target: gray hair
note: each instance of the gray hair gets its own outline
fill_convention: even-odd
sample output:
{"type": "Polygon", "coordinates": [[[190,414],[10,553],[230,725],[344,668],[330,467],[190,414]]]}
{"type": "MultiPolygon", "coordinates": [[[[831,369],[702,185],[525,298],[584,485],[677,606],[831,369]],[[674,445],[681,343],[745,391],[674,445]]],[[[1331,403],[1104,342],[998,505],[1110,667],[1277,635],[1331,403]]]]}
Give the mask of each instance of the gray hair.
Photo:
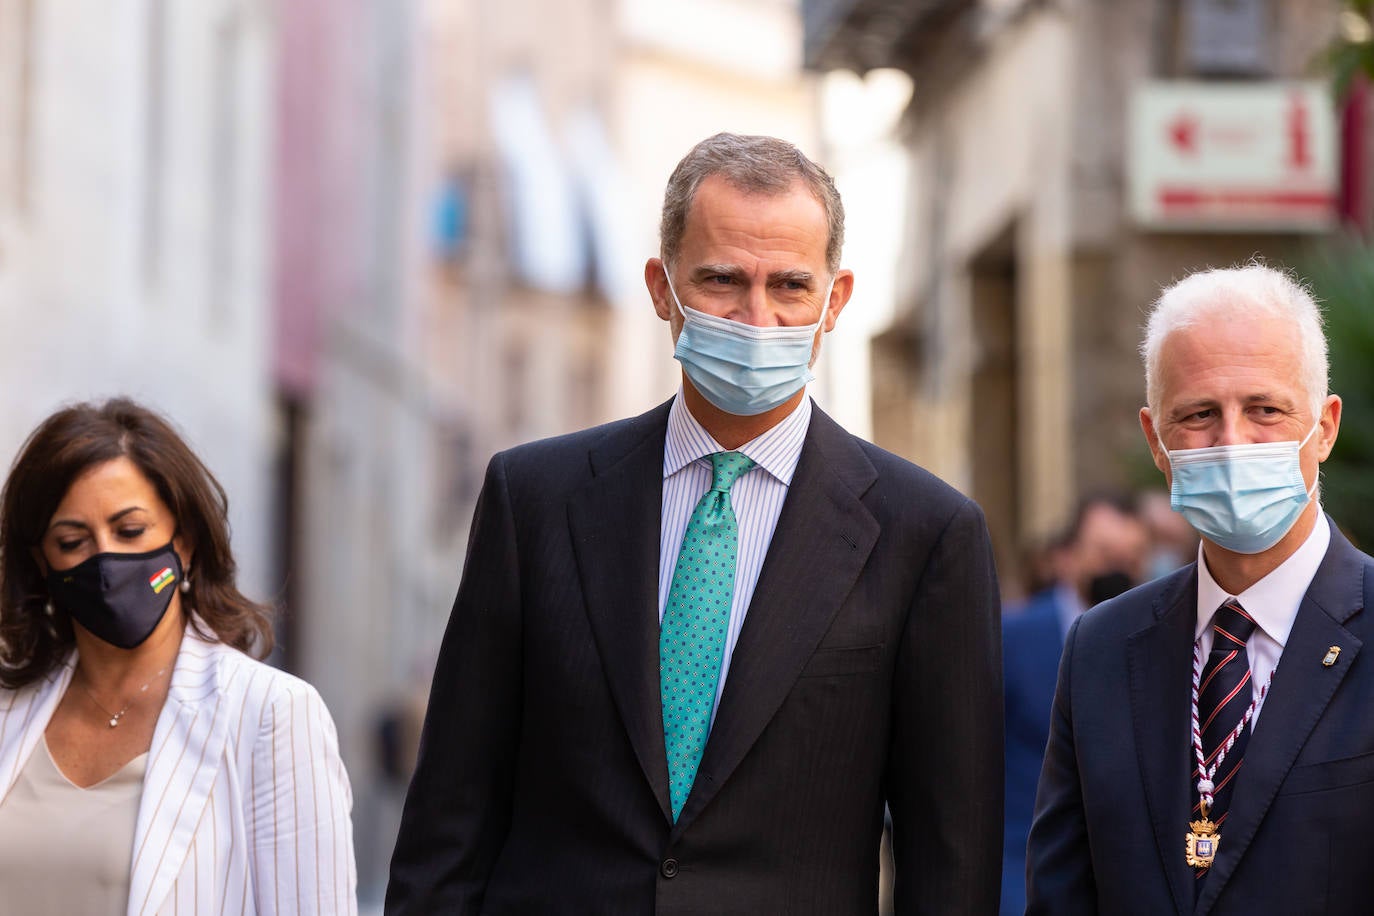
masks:
{"type": "Polygon", "coordinates": [[[1195,273],[1164,289],[1152,309],[1140,349],[1145,365],[1147,403],[1153,416],[1157,417],[1160,406],[1159,356],[1167,335],[1196,324],[1201,318],[1232,313],[1250,316],[1261,314],[1289,321],[1298,337],[1301,359],[1301,377],[1314,417],[1318,416],[1328,392],[1328,365],[1327,346],[1320,309],[1308,288],[1293,275],[1255,261],[1243,266],[1224,269],[1212,269],[1195,273]]]}
{"type": "Polygon", "coordinates": [[[824,207],[828,225],[826,264],[832,274],[838,272],[844,232],[844,211],[840,196],[830,175],[789,142],[770,137],[719,133],[698,143],[676,166],[666,186],[660,225],[661,258],[671,263],[678,254],[689,211],[699,186],[708,176],[719,175],[735,188],[748,193],[783,194],[800,180],[824,207]]]}

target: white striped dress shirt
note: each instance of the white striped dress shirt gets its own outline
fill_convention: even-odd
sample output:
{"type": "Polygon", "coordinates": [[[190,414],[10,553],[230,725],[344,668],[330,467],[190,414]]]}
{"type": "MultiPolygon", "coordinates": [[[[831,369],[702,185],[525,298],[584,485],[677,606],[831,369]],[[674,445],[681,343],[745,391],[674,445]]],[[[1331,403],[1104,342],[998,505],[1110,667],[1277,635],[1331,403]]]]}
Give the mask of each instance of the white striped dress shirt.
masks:
{"type": "Polygon", "coordinates": [[[1247,642],[1247,654],[1252,674],[1252,696],[1256,703],[1250,726],[1256,725],[1267,696],[1260,696],[1261,688],[1268,683],[1278,664],[1303,599],[1330,545],[1330,530],[1327,517],[1319,513],[1313,529],[1300,547],[1277,567],[1239,594],[1232,596],[1217,584],[1207,565],[1201,543],[1198,552],[1198,598],[1195,636],[1205,662],[1214,643],[1212,624],[1215,613],[1224,601],[1235,598],[1257,624],[1247,642]]]}
{"type": "MultiPolygon", "coordinates": [[[[713,714],[722,696],[734,649],[800,455],[811,415],[811,399],[803,397],[798,407],[774,427],[736,450],[753,459],[757,466],[740,476],[729,492],[738,527],[738,548],[734,588],[713,714]]],[[[712,483],[713,473],[709,455],[725,450],[689,412],[680,392],[670,408],[665,443],[658,604],[659,617],[662,621],[681,544],[691,514],[712,483]]]]}

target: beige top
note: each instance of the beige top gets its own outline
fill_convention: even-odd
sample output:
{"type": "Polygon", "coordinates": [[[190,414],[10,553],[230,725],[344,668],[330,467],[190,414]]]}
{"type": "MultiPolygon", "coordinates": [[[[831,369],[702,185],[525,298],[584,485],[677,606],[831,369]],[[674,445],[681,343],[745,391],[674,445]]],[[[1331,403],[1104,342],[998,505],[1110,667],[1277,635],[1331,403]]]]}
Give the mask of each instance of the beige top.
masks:
{"type": "Polygon", "coordinates": [[[69,781],[55,765],[44,738],[31,754],[8,796],[0,804],[0,898],[5,912],[39,915],[76,914],[123,916],[127,912],[133,839],[148,754],[142,754],[101,782],[83,790],[69,781]]]}

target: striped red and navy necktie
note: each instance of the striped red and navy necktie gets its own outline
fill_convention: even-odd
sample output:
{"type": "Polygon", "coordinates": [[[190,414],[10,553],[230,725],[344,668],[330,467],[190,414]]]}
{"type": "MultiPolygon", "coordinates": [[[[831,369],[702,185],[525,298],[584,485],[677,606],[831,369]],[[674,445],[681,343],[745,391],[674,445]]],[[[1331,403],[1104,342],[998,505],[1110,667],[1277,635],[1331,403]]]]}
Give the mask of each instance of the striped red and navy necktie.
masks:
{"type": "MultiPolygon", "coordinates": [[[[1225,745],[1227,739],[1244,716],[1252,701],[1252,679],[1246,643],[1256,626],[1254,621],[1235,599],[1227,599],[1212,618],[1213,643],[1199,686],[1198,713],[1206,766],[1210,768],[1225,745]]],[[[1220,829],[1224,823],[1251,729],[1247,725],[1226,754],[1213,777],[1215,801],[1207,815],[1220,829]]],[[[1201,815],[1200,802],[1194,806],[1194,818],[1201,815]]],[[[1191,781],[1196,785],[1199,775],[1195,767],[1191,781]]],[[[1198,877],[1208,872],[1203,868],[1198,877]]]]}

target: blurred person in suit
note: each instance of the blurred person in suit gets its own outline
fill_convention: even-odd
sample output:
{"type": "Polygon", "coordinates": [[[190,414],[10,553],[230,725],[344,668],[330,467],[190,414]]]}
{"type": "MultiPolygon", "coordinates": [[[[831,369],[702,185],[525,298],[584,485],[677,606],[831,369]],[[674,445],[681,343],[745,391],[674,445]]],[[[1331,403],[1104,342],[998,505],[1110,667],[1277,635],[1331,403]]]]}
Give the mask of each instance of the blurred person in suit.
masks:
{"type": "Polygon", "coordinates": [[[330,715],[313,687],[254,658],[272,647],[269,613],[238,592],[223,489],[165,419],[130,400],[114,400],[59,409],[32,433],[16,458],[0,496],[0,899],[5,912],[40,914],[347,914],[356,912],[350,790],[330,715]]]}
{"type": "Polygon", "coordinates": [[[476,512],[465,569],[438,659],[417,767],[406,801],[385,904],[389,914],[875,914],[885,799],[892,809],[897,913],[994,913],[998,897],[1002,747],[998,593],[986,527],[979,507],[928,473],[845,432],[805,396],[810,364],[850,298],[854,275],[840,268],[844,210],[830,177],[792,145],[772,138],[718,134],[693,147],[668,180],[661,225],[661,254],[646,261],[645,279],[656,313],[669,327],[684,374],[678,396],[638,417],[500,453],[492,459],[476,512]]]}
{"type": "Polygon", "coordinates": [[[1026,847],[1035,801],[1035,794],[1048,735],[1056,675],[1066,633],[1076,618],[1090,607],[1127,590],[1141,579],[1149,545],[1146,530],[1130,500],[1124,494],[1104,493],[1089,495],[1080,501],[1070,523],[1045,552],[1051,582],[1021,604],[1007,608],[1003,620],[1006,774],[1002,894],[1001,913],[1005,916],[1024,913],[1026,847]]]}
{"type": "Polygon", "coordinates": [[[1048,745],[1028,847],[1029,914],[1367,914],[1374,896],[1369,812],[1374,809],[1374,722],[1368,714],[1374,671],[1362,648],[1374,635],[1366,609],[1374,595],[1374,560],[1352,547],[1318,504],[1319,468],[1338,437],[1342,400],[1328,391],[1326,344],[1319,310],[1309,292],[1291,276],[1260,264],[1196,273],[1165,289],[1149,315],[1144,343],[1147,406],[1139,412],[1145,439],[1170,488],[1172,505],[1202,537],[1196,562],[1093,608],[1070,628],[1059,673],[1048,745]]]}

